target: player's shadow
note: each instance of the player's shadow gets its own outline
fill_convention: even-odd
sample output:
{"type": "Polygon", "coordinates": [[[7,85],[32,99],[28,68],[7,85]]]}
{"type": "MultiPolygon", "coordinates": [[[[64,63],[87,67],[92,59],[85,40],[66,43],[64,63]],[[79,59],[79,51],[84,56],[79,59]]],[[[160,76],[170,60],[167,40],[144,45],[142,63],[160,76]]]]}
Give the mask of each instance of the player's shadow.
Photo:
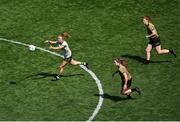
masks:
{"type": "MultiPolygon", "coordinates": [[[[33,79],[32,77],[32,80],[41,79],[49,77],[53,77],[59,75],[57,74],[45,72],[42,72],[35,75],[32,75],[33,79]]],[[[77,74],[73,74],[67,75],[63,75],[60,77],[69,77],[80,76],[84,76],[84,74],[79,74],[81,73],[77,74]]]]}
{"type": "MultiPolygon", "coordinates": [[[[128,58],[139,62],[143,64],[147,63],[146,62],[146,59],[139,56],[126,54],[127,55],[121,55],[121,57],[128,58]]],[[[171,61],[166,61],[168,60],[164,61],[150,61],[150,63],[171,63],[171,61]]]]}
{"type": "MultiPolygon", "coordinates": [[[[33,80],[42,79],[49,77],[53,77],[58,75],[56,74],[45,72],[40,72],[42,73],[38,73],[33,75],[28,76],[17,81],[11,80],[13,81],[9,81],[9,84],[16,84],[22,81],[29,79],[33,80]]],[[[84,76],[84,74],[79,74],[81,73],[77,74],[64,75],[61,77],[69,77],[80,76],[84,76]]]]}
{"type": "Polygon", "coordinates": [[[102,94],[94,94],[94,96],[101,96],[102,98],[111,100],[115,102],[123,101],[128,100],[135,100],[135,98],[130,98],[117,96],[113,96],[106,93],[102,94]]]}

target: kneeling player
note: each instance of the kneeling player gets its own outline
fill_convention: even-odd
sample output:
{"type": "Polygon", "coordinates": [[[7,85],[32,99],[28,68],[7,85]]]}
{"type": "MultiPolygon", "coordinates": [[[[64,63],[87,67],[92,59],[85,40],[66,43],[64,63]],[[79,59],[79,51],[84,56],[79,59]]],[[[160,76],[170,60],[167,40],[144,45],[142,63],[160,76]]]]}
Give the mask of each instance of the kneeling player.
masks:
{"type": "Polygon", "coordinates": [[[130,97],[131,99],[130,94],[135,91],[136,92],[137,92],[140,96],[141,92],[140,88],[136,87],[131,89],[130,87],[132,82],[132,78],[131,75],[128,70],[127,66],[127,62],[125,60],[121,59],[115,59],[113,63],[115,64],[116,67],[117,65],[118,70],[113,73],[112,76],[113,78],[115,74],[118,73],[120,74],[122,81],[121,92],[123,95],[127,95],[129,99],[130,97]]]}

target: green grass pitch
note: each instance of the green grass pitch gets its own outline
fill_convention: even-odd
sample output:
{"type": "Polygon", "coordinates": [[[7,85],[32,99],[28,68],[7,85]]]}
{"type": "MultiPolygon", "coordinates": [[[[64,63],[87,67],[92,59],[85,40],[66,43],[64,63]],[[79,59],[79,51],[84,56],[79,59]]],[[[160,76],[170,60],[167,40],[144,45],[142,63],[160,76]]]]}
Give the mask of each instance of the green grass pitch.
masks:
{"type": "MultiPolygon", "coordinates": [[[[180,120],[180,60],[179,56],[180,34],[180,0],[83,0],[50,0],[46,1],[42,0],[0,0],[0,37],[8,39],[16,40],[48,49],[48,46],[43,43],[44,40],[51,39],[55,39],[58,33],[66,31],[70,33],[71,37],[68,41],[73,53],[74,58],[83,61],[88,61],[92,70],[98,77],[101,81],[105,95],[102,107],[94,120],[100,121],[115,120],[113,121],[132,120],[180,120]],[[142,20],[143,15],[149,15],[151,16],[161,38],[162,47],[176,49],[177,55],[177,59],[170,55],[164,55],[158,56],[153,50],[151,59],[155,62],[149,65],[143,65],[142,61],[145,57],[145,50],[148,40],[145,39],[146,31],[143,25],[142,20]],[[118,75],[112,80],[111,75],[115,68],[112,63],[113,58],[121,56],[128,60],[129,65],[129,69],[133,77],[133,86],[139,86],[142,90],[142,97],[135,94],[131,96],[135,99],[129,100],[125,100],[123,96],[119,94],[120,82],[120,78],[118,75]]],[[[31,121],[40,120],[44,121],[49,120],[79,120],[86,121],[91,115],[98,102],[98,90],[94,80],[85,71],[78,67],[66,67],[65,74],[67,76],[56,82],[51,81],[52,76],[42,77],[37,74],[48,73],[56,73],[58,65],[62,60],[60,58],[41,51],[30,52],[27,47],[25,47],[6,42],[0,40],[0,120],[33,120],[31,121]]]]}

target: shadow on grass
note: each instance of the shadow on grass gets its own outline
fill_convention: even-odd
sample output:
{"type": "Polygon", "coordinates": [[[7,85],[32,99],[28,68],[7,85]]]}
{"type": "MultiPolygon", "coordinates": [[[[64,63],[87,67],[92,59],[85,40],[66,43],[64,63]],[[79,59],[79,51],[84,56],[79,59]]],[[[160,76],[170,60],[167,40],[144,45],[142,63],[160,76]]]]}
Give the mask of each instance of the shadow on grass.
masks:
{"type": "MultiPolygon", "coordinates": [[[[139,56],[126,54],[127,55],[123,55],[120,57],[128,58],[139,62],[143,64],[145,64],[146,60],[146,59],[139,56]]],[[[150,63],[172,63],[172,61],[166,61],[168,60],[164,61],[150,61],[150,63]]]]}
{"type": "MultiPolygon", "coordinates": [[[[48,77],[53,77],[58,75],[59,74],[55,74],[46,72],[42,72],[35,75],[33,75],[31,76],[35,78],[32,78],[33,80],[38,79],[42,79],[48,77]]],[[[63,75],[60,77],[67,77],[80,76],[84,76],[84,74],[79,74],[81,73],[77,74],[73,74],[67,75],[63,75]]]]}
{"type": "MultiPolygon", "coordinates": [[[[40,73],[36,73],[38,74],[28,76],[21,79],[17,81],[11,80],[13,81],[9,81],[9,84],[18,84],[16,83],[21,82],[27,79],[35,80],[40,79],[46,78],[49,77],[53,77],[57,75],[57,74],[50,73],[46,72],[42,72],[40,73]]],[[[61,77],[69,77],[80,76],[84,76],[84,74],[79,74],[81,73],[77,74],[64,75],[61,77]]]]}
{"type": "Polygon", "coordinates": [[[117,96],[113,96],[106,93],[102,94],[104,95],[98,94],[94,94],[94,96],[100,96],[104,98],[104,99],[108,99],[113,101],[116,102],[130,100],[135,100],[137,98],[130,98],[117,96]]]}

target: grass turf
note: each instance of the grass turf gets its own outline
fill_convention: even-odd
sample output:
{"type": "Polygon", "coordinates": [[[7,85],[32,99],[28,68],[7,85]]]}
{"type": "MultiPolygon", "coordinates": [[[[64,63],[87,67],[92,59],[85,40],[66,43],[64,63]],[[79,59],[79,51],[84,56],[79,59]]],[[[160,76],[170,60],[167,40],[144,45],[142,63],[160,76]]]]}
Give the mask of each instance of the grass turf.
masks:
{"type": "MultiPolygon", "coordinates": [[[[179,57],[175,58],[169,55],[158,56],[152,51],[152,60],[155,62],[147,66],[148,65],[142,65],[142,61],[145,56],[145,49],[147,42],[145,38],[146,32],[142,23],[142,15],[151,15],[161,37],[162,47],[173,48],[178,52],[180,24],[179,22],[180,16],[179,17],[180,4],[178,0],[160,0],[162,1],[149,0],[145,1],[141,0],[134,1],[130,0],[123,0],[119,1],[115,0],[93,0],[89,1],[85,0],[54,0],[50,1],[36,0],[25,1],[21,0],[10,1],[0,0],[1,23],[0,30],[0,36],[6,38],[16,40],[46,48],[48,46],[42,43],[45,39],[55,39],[59,32],[68,31],[72,36],[68,41],[73,52],[75,59],[88,61],[92,69],[98,76],[102,82],[104,90],[106,94],[103,106],[95,120],[179,120],[180,111],[179,96],[180,91],[178,87],[180,85],[179,80],[179,57]],[[119,95],[120,79],[117,75],[112,81],[111,74],[115,69],[112,63],[112,59],[118,56],[123,56],[129,61],[129,69],[133,76],[133,86],[140,86],[144,92],[141,97],[135,94],[132,96],[136,99],[130,100],[124,100],[123,96],[119,95]]],[[[0,97],[0,120],[87,120],[93,111],[98,101],[97,88],[91,77],[78,67],[67,67],[65,74],[84,74],[82,75],[76,75],[72,77],[65,77],[57,82],[51,82],[49,77],[37,79],[40,76],[31,76],[43,72],[55,72],[60,60],[59,58],[46,53],[37,51],[33,53],[28,51],[27,48],[1,41],[0,48],[0,85],[1,92],[0,97]]]]}

